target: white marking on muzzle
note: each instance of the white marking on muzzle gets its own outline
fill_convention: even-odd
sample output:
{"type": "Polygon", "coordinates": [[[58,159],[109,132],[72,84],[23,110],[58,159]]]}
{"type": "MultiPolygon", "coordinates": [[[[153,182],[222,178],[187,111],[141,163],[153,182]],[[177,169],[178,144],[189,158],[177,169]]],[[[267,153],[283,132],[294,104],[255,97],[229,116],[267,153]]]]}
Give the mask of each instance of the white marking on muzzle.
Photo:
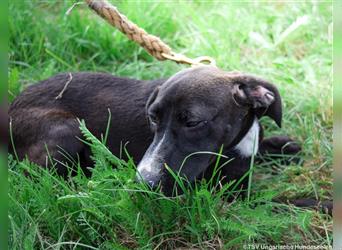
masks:
{"type": "Polygon", "coordinates": [[[242,139],[235,147],[235,148],[239,153],[241,156],[246,158],[256,154],[258,152],[259,140],[259,136],[260,128],[257,119],[255,119],[251,127],[247,133],[242,139]]]}
{"type": "Polygon", "coordinates": [[[158,143],[154,148],[152,152],[147,151],[138,165],[137,170],[137,178],[140,182],[141,181],[155,177],[159,175],[161,170],[160,154],[160,149],[165,139],[165,132],[161,139],[158,143]]]}

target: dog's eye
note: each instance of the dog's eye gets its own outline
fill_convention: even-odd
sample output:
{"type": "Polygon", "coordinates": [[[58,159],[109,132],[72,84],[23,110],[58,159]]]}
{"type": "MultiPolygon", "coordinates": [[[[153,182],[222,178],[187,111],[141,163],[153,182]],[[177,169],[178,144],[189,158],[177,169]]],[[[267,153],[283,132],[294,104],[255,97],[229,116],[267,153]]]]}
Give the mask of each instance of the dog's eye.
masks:
{"type": "Polygon", "coordinates": [[[195,127],[206,124],[208,122],[206,121],[187,121],[186,123],[186,127],[195,127]]]}

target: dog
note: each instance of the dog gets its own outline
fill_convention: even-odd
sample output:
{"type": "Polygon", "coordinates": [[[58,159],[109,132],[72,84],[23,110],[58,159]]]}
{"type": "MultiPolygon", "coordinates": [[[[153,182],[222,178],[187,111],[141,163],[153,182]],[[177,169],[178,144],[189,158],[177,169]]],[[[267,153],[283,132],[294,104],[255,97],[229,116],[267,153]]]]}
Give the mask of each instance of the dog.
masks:
{"type": "MultiPolygon", "coordinates": [[[[275,85],[255,76],[237,72],[226,72],[212,66],[198,66],[178,72],[170,78],[147,81],[116,77],[109,74],[84,72],[80,73],[59,74],[29,87],[14,100],[9,109],[10,127],[12,142],[9,152],[17,155],[20,160],[26,157],[35,163],[44,167],[52,167],[48,157],[54,159],[57,174],[67,177],[70,173],[65,164],[65,156],[60,153],[62,148],[71,157],[80,161],[80,165],[86,176],[90,176],[93,163],[90,157],[90,148],[80,140],[82,136],[79,126],[79,119],[84,119],[88,129],[99,139],[106,132],[109,109],[111,116],[107,146],[114,155],[120,155],[122,145],[126,145],[126,149],[137,165],[137,181],[144,182],[152,188],[160,186],[165,195],[172,196],[175,184],[171,171],[185,178],[191,183],[204,178],[208,180],[216,174],[216,153],[222,148],[222,156],[230,161],[222,164],[227,166],[220,169],[218,177],[222,185],[234,180],[239,181],[241,189],[248,187],[247,178],[241,179],[249,171],[251,159],[258,154],[295,155],[302,150],[300,145],[287,136],[275,136],[263,139],[263,130],[259,120],[262,116],[269,116],[280,128],[282,119],[282,103],[280,95],[275,85]]],[[[323,204],[311,199],[302,199],[291,202],[301,207],[316,207],[332,213],[332,202],[328,201],[323,204]]]]}
{"type": "Polygon", "coordinates": [[[259,152],[271,152],[277,154],[297,154],[301,149],[298,144],[286,136],[263,139],[262,127],[259,120],[262,116],[269,116],[280,128],[282,116],[282,102],[277,88],[272,84],[258,77],[236,72],[226,72],[212,66],[200,66],[184,70],[167,79],[144,81],[116,77],[101,73],[84,73],[60,74],[29,87],[18,96],[11,105],[9,111],[13,141],[17,155],[21,160],[26,156],[32,161],[47,168],[49,164],[47,151],[56,162],[57,174],[68,176],[68,170],[61,162],[65,161],[64,156],[59,153],[62,147],[71,157],[80,159],[80,164],[87,175],[91,174],[87,167],[92,166],[89,148],[77,138],[82,138],[77,118],[84,119],[89,130],[99,139],[105,132],[107,125],[107,109],[112,114],[107,145],[113,154],[120,155],[120,145],[128,142],[127,149],[137,164],[137,180],[148,183],[152,188],[160,184],[166,191],[172,185],[173,179],[165,165],[191,182],[199,178],[209,178],[212,174],[216,155],[199,152],[217,152],[223,146],[222,154],[233,160],[222,170],[223,181],[227,182],[241,178],[248,171],[251,157],[259,152]],[[61,98],[56,98],[69,80],[69,83],[61,98]]]}

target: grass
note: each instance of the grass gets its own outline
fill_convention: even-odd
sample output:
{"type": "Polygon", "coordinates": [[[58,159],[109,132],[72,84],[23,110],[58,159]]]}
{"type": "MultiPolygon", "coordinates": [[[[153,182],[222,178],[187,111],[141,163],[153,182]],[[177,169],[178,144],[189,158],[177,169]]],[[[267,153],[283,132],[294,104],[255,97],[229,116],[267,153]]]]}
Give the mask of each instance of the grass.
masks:
{"type": "MultiPolygon", "coordinates": [[[[208,249],[240,249],[245,244],[291,244],[332,245],[332,218],[319,212],[296,208],[290,205],[274,203],[271,199],[318,198],[323,200],[332,198],[332,69],[332,45],[328,30],[331,23],[331,2],[248,2],[243,3],[203,2],[199,1],[171,3],[138,1],[134,2],[119,1],[117,7],[128,17],[149,32],[159,36],[175,50],[191,57],[207,55],[216,59],[218,66],[226,70],[236,70],[253,73],[276,83],[283,97],[284,107],[283,128],[279,129],[268,119],[262,120],[267,135],[286,134],[295,137],[302,145],[301,164],[286,166],[274,161],[253,166],[249,200],[237,199],[233,202],[224,202],[223,192],[211,193],[208,183],[203,182],[182,196],[174,198],[167,198],[134,182],[135,171],[133,162],[123,162],[109,152],[101,141],[95,140],[84,125],[81,126],[92,149],[95,167],[93,176],[88,180],[80,172],[73,180],[65,181],[25,160],[19,163],[14,156],[9,155],[9,249],[174,249],[178,247],[208,249]],[[24,177],[23,171],[29,171],[31,178],[24,177]]],[[[158,62],[136,45],[84,7],[79,6],[68,16],[64,15],[73,2],[69,1],[29,1],[13,0],[9,5],[10,50],[9,55],[9,99],[13,100],[25,87],[60,72],[79,71],[103,71],[139,79],[154,79],[169,76],[186,67],[169,62],[158,62]]]]}

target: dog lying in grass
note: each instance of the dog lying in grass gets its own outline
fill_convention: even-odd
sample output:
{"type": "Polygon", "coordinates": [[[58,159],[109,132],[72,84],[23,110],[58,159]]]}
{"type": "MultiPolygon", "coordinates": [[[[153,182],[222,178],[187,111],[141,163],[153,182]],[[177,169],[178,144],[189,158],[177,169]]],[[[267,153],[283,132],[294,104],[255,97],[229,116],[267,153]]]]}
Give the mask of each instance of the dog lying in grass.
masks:
{"type": "MultiPolygon", "coordinates": [[[[69,172],[62,162],[67,161],[60,151],[62,147],[71,157],[78,159],[86,175],[91,175],[90,148],[82,142],[78,119],[84,119],[89,130],[99,139],[106,132],[108,121],[108,108],[112,114],[110,124],[107,145],[113,154],[119,155],[123,144],[137,164],[137,180],[146,183],[152,187],[160,186],[165,194],[172,195],[174,180],[170,171],[192,182],[202,178],[210,179],[215,172],[216,160],[215,152],[222,150],[223,160],[231,160],[219,172],[219,178],[222,185],[233,180],[239,180],[249,170],[251,159],[258,152],[265,153],[294,155],[300,151],[301,147],[287,136],[277,136],[264,139],[259,118],[269,116],[280,128],[282,116],[282,102],[277,88],[263,79],[241,73],[226,72],[212,66],[201,66],[184,70],[167,79],[144,81],[115,77],[109,74],[91,73],[60,74],[31,86],[21,93],[11,105],[9,112],[13,142],[18,157],[22,159],[26,156],[32,161],[42,166],[49,167],[48,156],[56,161],[57,174],[67,176],[69,172]]],[[[242,188],[247,186],[247,177],[241,183],[242,188]]]]}

